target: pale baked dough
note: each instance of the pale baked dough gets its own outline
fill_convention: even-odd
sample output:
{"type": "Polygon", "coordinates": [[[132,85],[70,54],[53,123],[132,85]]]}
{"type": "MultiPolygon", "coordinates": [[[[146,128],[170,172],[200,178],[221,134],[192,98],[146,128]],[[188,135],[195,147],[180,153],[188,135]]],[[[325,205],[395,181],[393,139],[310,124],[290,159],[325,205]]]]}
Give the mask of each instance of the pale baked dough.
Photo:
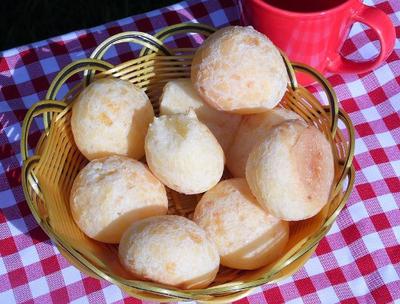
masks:
{"type": "Polygon", "coordinates": [[[221,258],[221,264],[232,268],[243,269],[255,269],[271,262],[281,256],[289,237],[289,227],[288,223],[275,217],[263,209],[257,202],[244,178],[237,178],[222,181],[205,193],[196,207],[194,215],[194,221],[205,230],[207,235],[216,245],[221,258]]]}
{"type": "Polygon", "coordinates": [[[253,147],[264,140],[266,135],[271,128],[287,120],[298,119],[302,119],[299,115],[292,111],[282,108],[277,107],[263,113],[248,115],[244,115],[230,149],[226,155],[226,165],[234,177],[245,177],[245,170],[248,157],[253,147]]]}
{"type": "Polygon", "coordinates": [[[75,141],[79,149],[85,157],[90,160],[107,156],[114,154],[128,156],[132,158],[139,159],[144,156],[144,140],[148,126],[154,118],[154,114],[152,106],[148,98],[143,90],[128,82],[115,78],[106,78],[95,81],[82,91],[73,104],[71,122],[71,126],[75,141]]]}
{"type": "Polygon", "coordinates": [[[287,71],[283,60],[278,50],[268,38],[251,27],[233,26],[235,27],[226,27],[214,33],[199,47],[194,56],[192,64],[191,77],[195,89],[203,99],[216,109],[244,114],[258,113],[274,107],[279,103],[285,93],[288,81],[287,71]]]}
{"type": "Polygon", "coordinates": [[[219,258],[217,250],[215,246],[206,236],[205,232],[193,222],[183,217],[171,215],[148,218],[134,224],[124,233],[119,246],[119,255],[121,263],[137,278],[157,282],[184,289],[203,288],[209,285],[214,279],[219,268],[219,258]]]}
{"type": "Polygon", "coordinates": [[[149,128],[145,141],[145,145],[146,159],[150,169],[165,185],[174,190],[186,194],[195,194],[205,192],[216,184],[221,178],[224,168],[224,154],[222,149],[215,137],[206,126],[197,119],[194,112],[192,110],[187,114],[165,115],[156,118],[149,128]]]}
{"type": "Polygon", "coordinates": [[[123,233],[133,222],[149,216],[167,214],[168,201],[165,188],[141,162],[121,156],[111,156],[101,159],[93,160],[80,171],[73,184],[70,196],[70,206],[73,218],[82,231],[91,238],[106,243],[118,243],[123,233]]]}
{"type": "Polygon", "coordinates": [[[200,97],[194,89],[190,79],[176,79],[168,82],[163,89],[163,93],[160,99],[160,115],[168,115],[182,113],[187,113],[190,109],[194,110],[199,120],[207,126],[217,139],[224,151],[228,151],[241,120],[241,116],[217,110],[204,103],[200,97]]]}
{"type": "Polygon", "coordinates": [[[334,162],[332,148],[329,142],[319,130],[313,126],[309,126],[298,120],[292,120],[281,124],[271,130],[265,140],[253,149],[248,159],[246,167],[246,177],[252,192],[260,203],[270,212],[277,217],[290,221],[302,220],[316,215],[328,202],[334,177],[334,162]]]}

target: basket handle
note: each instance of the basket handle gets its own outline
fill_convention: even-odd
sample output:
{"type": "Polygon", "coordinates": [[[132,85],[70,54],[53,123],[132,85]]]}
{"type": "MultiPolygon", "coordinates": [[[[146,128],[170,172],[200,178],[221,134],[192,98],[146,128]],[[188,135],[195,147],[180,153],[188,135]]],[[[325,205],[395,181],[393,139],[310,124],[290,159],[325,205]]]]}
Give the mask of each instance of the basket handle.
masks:
{"type": "Polygon", "coordinates": [[[21,149],[21,153],[23,162],[25,162],[29,157],[28,153],[29,149],[28,141],[29,139],[29,131],[34,118],[39,115],[51,113],[60,113],[66,108],[67,104],[63,102],[50,100],[43,100],[45,101],[40,101],[35,104],[30,108],[25,116],[22,126],[20,147],[21,149]]]}
{"type": "Polygon", "coordinates": [[[42,221],[41,217],[39,216],[39,212],[37,206],[33,202],[33,201],[29,187],[38,195],[42,198],[42,195],[40,190],[38,181],[34,173],[34,168],[39,161],[40,157],[36,155],[24,160],[22,168],[22,173],[21,175],[23,191],[29,208],[30,208],[32,214],[39,225],[42,221]]]}
{"type": "MultiPolygon", "coordinates": [[[[155,52],[161,51],[165,55],[172,55],[169,49],[165,47],[163,43],[155,37],[146,33],[141,32],[137,31],[127,31],[112,36],[105,40],[99,45],[95,49],[90,56],[91,59],[101,60],[105,54],[111,46],[116,45],[122,43],[133,43],[141,45],[146,48],[150,49],[155,52]]],[[[88,70],[84,72],[84,76],[86,83],[89,83],[92,79],[94,75],[92,70],[88,70]]]]}
{"type": "Polygon", "coordinates": [[[129,31],[127,32],[123,32],[112,36],[102,42],[91,54],[90,58],[95,59],[101,59],[111,46],[118,44],[127,42],[130,43],[135,43],[141,45],[150,49],[156,52],[161,51],[165,55],[171,55],[170,51],[164,46],[162,42],[154,36],[149,34],[137,31],[129,31]]]}
{"type": "Polygon", "coordinates": [[[289,61],[285,55],[283,55],[286,64],[291,86],[293,90],[296,90],[299,86],[296,79],[295,71],[303,72],[313,77],[323,88],[327,96],[329,104],[331,121],[330,130],[333,139],[335,136],[338,122],[338,118],[339,108],[337,96],[332,87],[327,80],[323,75],[313,68],[307,65],[301,63],[293,62],[288,65],[289,61]]]}
{"type": "Polygon", "coordinates": [[[338,117],[343,124],[344,124],[348,134],[348,146],[347,146],[345,158],[339,161],[343,168],[337,185],[336,189],[334,189],[334,194],[338,193],[341,190],[343,182],[348,174],[349,171],[352,166],[354,156],[355,146],[355,134],[353,125],[351,120],[347,113],[340,109],[338,117]]]}
{"type": "MultiPolygon", "coordinates": [[[[216,31],[217,29],[206,24],[198,23],[181,23],[175,25],[169,26],[164,28],[155,34],[153,36],[163,43],[167,38],[182,33],[196,33],[205,35],[207,37],[216,31]]],[[[155,51],[145,46],[141,51],[139,56],[145,56],[155,51]]]]}

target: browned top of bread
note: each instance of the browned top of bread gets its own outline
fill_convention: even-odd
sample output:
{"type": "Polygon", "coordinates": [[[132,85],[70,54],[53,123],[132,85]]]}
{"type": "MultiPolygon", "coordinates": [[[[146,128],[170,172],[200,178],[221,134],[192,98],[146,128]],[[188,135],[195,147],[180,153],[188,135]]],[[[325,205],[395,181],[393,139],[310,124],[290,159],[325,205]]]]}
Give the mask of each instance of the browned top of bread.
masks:
{"type": "Polygon", "coordinates": [[[320,211],[328,201],[334,176],[334,165],[332,148],[329,142],[317,128],[307,125],[303,121],[293,120],[284,123],[271,130],[266,139],[252,150],[246,165],[246,176],[253,193],[261,203],[274,215],[286,220],[299,220],[311,217],[320,211]]]}

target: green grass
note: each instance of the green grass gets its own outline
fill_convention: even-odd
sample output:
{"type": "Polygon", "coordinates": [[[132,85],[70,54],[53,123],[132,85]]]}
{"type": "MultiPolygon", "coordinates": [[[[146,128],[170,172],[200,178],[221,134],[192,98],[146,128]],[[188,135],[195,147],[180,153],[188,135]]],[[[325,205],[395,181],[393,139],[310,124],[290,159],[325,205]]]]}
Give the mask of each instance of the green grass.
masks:
{"type": "Polygon", "coordinates": [[[152,0],[148,1],[138,0],[85,0],[79,1],[69,0],[0,0],[0,50],[6,49],[55,36],[76,30],[100,25],[106,22],[123,18],[179,2],[178,0],[152,0]]]}

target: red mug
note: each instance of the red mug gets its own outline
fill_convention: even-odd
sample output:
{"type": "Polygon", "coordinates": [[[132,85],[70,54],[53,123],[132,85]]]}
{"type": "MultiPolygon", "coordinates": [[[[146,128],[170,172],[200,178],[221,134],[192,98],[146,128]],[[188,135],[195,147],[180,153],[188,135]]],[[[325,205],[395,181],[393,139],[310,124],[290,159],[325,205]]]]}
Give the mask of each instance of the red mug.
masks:
{"type": "MultiPolygon", "coordinates": [[[[360,73],[370,71],[382,63],[390,54],[393,50],[396,36],[394,26],[389,18],[385,13],[378,9],[364,5],[361,0],[323,0],[319,1],[311,0],[239,0],[242,22],[246,25],[251,25],[256,29],[266,35],[282,50],[287,54],[290,60],[307,64],[324,73],[328,72],[337,73],[360,73]],[[379,39],[381,47],[380,53],[377,57],[367,61],[359,62],[348,60],[339,53],[354,21],[364,23],[375,31],[379,39]]],[[[304,84],[310,82],[300,77],[300,82],[304,84]]]]}

